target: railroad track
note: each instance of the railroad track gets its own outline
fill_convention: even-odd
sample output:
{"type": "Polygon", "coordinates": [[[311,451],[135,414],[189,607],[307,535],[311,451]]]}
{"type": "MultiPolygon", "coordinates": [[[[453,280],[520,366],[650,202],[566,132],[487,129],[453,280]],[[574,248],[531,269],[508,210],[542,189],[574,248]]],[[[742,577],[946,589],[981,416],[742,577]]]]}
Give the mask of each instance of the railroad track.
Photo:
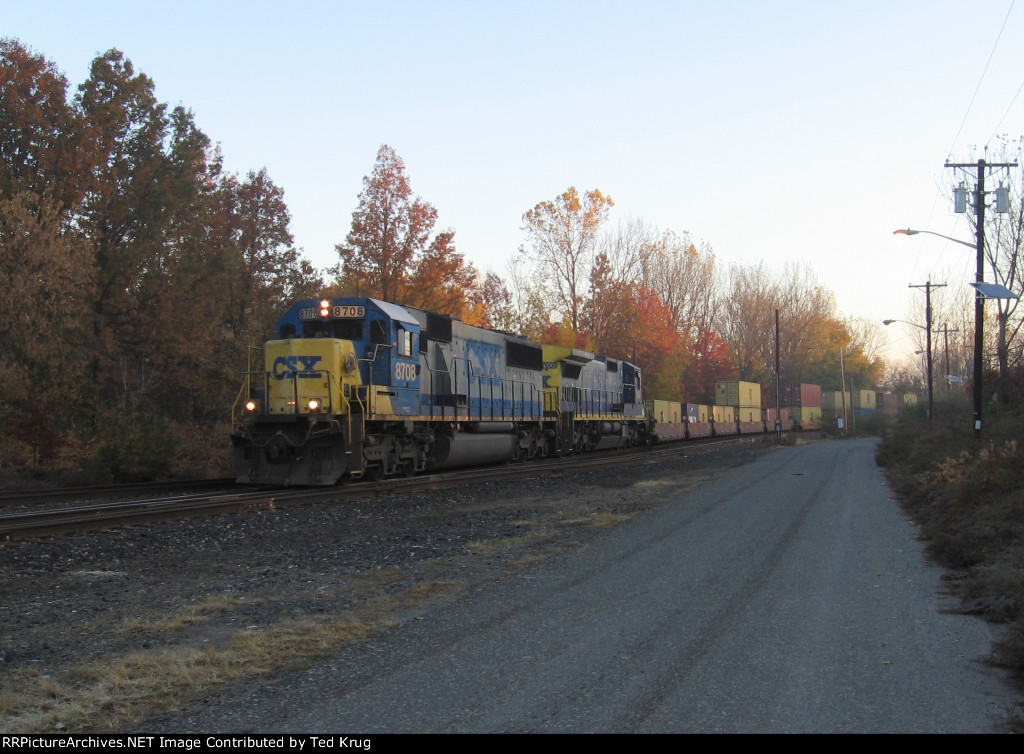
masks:
{"type": "MultiPolygon", "coordinates": [[[[703,452],[730,444],[765,440],[770,436],[748,435],[713,438],[683,443],[552,459],[531,463],[467,469],[374,483],[364,483],[324,488],[281,488],[252,490],[243,487],[217,493],[201,493],[115,502],[105,502],[0,514],[0,542],[60,535],[211,515],[220,515],[375,496],[385,496],[419,490],[439,489],[467,484],[563,473],[626,463],[651,462],[665,458],[703,452]]],[[[106,496],[127,489],[123,487],[92,489],[91,495],[61,490],[59,497],[81,496],[76,498],[106,496]]],[[[149,489],[167,491],[168,485],[145,485],[149,489]]],[[[195,489],[197,483],[183,483],[172,487],[195,489]]],[[[48,499],[40,493],[39,499],[53,500],[53,494],[48,499]]],[[[222,487],[225,480],[216,480],[222,487]]]]}
{"type": "Polygon", "coordinates": [[[49,488],[26,490],[8,490],[0,491],[0,508],[18,504],[22,505],[43,502],[50,503],[61,500],[83,500],[104,497],[124,497],[130,495],[143,495],[155,493],[164,494],[173,490],[198,490],[222,487],[234,484],[234,477],[216,479],[169,482],[156,482],[49,488]]]}

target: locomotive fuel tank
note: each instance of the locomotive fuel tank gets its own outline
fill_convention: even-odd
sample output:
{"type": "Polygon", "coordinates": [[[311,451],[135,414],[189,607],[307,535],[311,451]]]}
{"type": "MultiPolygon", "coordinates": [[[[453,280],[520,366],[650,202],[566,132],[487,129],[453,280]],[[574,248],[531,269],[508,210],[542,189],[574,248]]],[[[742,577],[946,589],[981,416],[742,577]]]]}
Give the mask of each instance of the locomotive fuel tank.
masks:
{"type": "Polygon", "coordinates": [[[435,437],[427,467],[430,471],[452,468],[492,464],[511,460],[516,454],[518,444],[517,435],[511,434],[476,432],[472,433],[458,432],[453,435],[439,435],[435,437]]]}

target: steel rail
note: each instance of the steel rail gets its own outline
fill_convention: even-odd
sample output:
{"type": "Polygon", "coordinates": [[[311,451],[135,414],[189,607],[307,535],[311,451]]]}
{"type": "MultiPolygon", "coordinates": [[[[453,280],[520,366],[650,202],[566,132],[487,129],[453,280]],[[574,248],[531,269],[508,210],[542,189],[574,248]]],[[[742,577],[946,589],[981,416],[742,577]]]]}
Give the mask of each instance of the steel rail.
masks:
{"type": "Polygon", "coordinates": [[[7,505],[29,503],[40,501],[52,502],[58,500],[81,500],[99,497],[108,497],[143,494],[150,492],[164,492],[175,489],[203,489],[213,487],[221,487],[234,483],[234,476],[216,479],[175,481],[171,482],[150,482],[28,489],[16,489],[0,491],[0,506],[7,505]]]}

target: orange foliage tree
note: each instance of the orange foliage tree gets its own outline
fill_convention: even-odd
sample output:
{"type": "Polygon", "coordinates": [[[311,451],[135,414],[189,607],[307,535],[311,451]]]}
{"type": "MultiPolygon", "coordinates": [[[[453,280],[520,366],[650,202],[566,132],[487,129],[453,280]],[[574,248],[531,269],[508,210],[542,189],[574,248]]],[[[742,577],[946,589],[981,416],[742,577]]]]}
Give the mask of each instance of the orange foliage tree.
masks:
{"type": "Polygon", "coordinates": [[[477,286],[477,272],[454,247],[454,231],[444,231],[431,239],[438,212],[432,205],[413,195],[403,161],[389,145],[381,145],[372,174],[364,177],[358,205],[352,216],[351,229],[344,243],[335,247],[341,258],[339,289],[396,303],[410,305],[458,316],[471,309],[469,293],[477,286]]]}

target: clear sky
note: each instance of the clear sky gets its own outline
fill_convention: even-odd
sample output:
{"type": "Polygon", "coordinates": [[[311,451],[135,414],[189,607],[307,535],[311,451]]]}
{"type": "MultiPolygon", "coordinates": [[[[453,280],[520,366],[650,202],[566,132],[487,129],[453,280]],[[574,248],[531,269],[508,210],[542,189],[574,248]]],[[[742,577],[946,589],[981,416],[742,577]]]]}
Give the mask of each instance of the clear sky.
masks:
{"type": "MultiPolygon", "coordinates": [[[[333,265],[380,144],[390,144],[404,161],[414,192],[439,210],[438,229],[455,229],[456,246],[477,268],[502,273],[522,240],[522,213],[570,187],[601,190],[616,201],[613,220],[635,218],[710,243],[721,266],[765,262],[775,270],[792,261],[811,265],[821,283],[835,292],[842,316],[909,319],[917,284],[974,279],[972,251],[934,237],[894,238],[892,230],[910,226],[971,240],[967,219],[954,215],[944,192],[954,178],[944,161],[976,161],[997,134],[1024,135],[1024,15],[1012,0],[705,1],[677,0],[498,2],[364,0],[332,2],[45,0],[8,3],[0,21],[0,36],[12,36],[52,61],[77,88],[95,56],[115,46],[154,81],[159,100],[193,110],[198,127],[221,146],[229,172],[266,169],[286,194],[296,243],[318,268],[333,265]]],[[[896,349],[909,343],[909,333],[894,326],[885,330],[896,349]]]]}

